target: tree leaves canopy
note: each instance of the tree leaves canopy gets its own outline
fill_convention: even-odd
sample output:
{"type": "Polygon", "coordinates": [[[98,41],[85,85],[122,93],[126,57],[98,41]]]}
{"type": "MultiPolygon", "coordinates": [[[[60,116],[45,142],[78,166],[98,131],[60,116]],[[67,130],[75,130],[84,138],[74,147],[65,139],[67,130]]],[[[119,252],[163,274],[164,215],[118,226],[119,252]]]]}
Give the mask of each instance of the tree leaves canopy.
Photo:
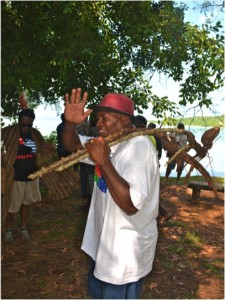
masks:
{"type": "Polygon", "coordinates": [[[157,117],[165,117],[167,113],[174,115],[177,111],[177,105],[166,97],[160,98],[152,93],[151,80],[154,73],[162,73],[180,83],[180,104],[184,105],[197,101],[200,106],[209,106],[211,102],[208,93],[222,87],[223,61],[224,55],[223,38],[219,33],[222,26],[219,21],[214,27],[208,24],[201,29],[184,22],[185,5],[177,5],[172,1],[39,1],[1,1],[2,13],[2,115],[8,117],[15,116],[18,111],[18,95],[21,90],[25,90],[32,106],[35,107],[42,102],[57,105],[64,94],[68,92],[75,87],[80,87],[89,92],[89,107],[97,102],[107,93],[113,92],[124,93],[132,98],[139,113],[151,103],[153,107],[153,114],[157,117]]]}

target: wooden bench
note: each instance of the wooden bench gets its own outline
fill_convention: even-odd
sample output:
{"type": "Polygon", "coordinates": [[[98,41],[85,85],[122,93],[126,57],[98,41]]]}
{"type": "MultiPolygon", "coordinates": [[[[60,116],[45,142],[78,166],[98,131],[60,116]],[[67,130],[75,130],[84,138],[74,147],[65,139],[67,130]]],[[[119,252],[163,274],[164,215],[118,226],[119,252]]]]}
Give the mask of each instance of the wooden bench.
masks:
{"type": "MultiPolygon", "coordinates": [[[[192,189],[192,196],[191,200],[194,202],[198,202],[200,197],[200,193],[202,189],[203,190],[213,191],[211,187],[210,188],[207,182],[191,181],[190,181],[188,185],[188,187],[192,189]]],[[[218,192],[223,192],[224,194],[224,186],[223,186],[219,184],[214,184],[218,192]]]]}

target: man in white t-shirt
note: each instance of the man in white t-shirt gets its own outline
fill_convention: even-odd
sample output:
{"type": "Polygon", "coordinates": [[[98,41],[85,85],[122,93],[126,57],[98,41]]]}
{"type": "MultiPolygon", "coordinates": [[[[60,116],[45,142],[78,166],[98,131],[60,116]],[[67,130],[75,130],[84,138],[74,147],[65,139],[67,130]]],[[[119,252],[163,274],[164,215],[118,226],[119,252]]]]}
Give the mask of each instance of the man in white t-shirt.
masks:
{"type": "Polygon", "coordinates": [[[65,124],[62,135],[65,150],[72,152],[86,144],[90,159],[95,165],[95,181],[91,203],[82,245],[82,249],[93,259],[88,276],[88,286],[91,297],[98,299],[139,299],[140,291],[144,277],[151,271],[154,257],[158,234],[156,219],[158,215],[159,195],[159,173],[158,160],[155,149],[147,136],[139,136],[120,143],[109,148],[104,138],[125,128],[133,128],[134,108],[133,101],[123,94],[107,94],[98,105],[94,107],[94,111],[97,115],[97,125],[100,137],[89,140],[84,136],[80,136],[75,133],[74,126],[85,121],[92,110],[83,111],[88,97],[86,91],[81,100],[81,89],[73,89],[70,99],[67,93],[65,97],[65,124]]]}

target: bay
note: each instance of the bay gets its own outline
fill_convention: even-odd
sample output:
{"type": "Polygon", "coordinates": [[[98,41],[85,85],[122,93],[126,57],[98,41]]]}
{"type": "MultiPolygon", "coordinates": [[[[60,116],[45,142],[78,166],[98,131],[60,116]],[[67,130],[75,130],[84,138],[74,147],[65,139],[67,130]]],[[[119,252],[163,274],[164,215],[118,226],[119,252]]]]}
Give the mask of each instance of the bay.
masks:
{"type": "MultiPolygon", "coordinates": [[[[211,176],[223,177],[224,179],[225,173],[225,147],[224,128],[220,128],[220,132],[214,141],[212,148],[208,152],[207,156],[203,159],[199,161],[204,168],[208,171],[211,176]]],[[[192,132],[195,136],[196,141],[202,146],[201,139],[202,136],[205,131],[211,128],[211,127],[194,126],[190,126],[185,129],[192,132]]],[[[164,177],[166,170],[166,161],[169,159],[166,157],[166,153],[163,149],[162,153],[162,157],[160,161],[160,175],[164,177]]],[[[191,165],[187,164],[182,173],[182,177],[186,177],[191,165]]],[[[191,174],[191,176],[201,176],[201,173],[194,169],[191,174]]],[[[177,174],[176,169],[171,172],[170,177],[176,177],[177,174]]],[[[194,156],[196,152],[192,148],[188,153],[189,155],[194,156]]]]}

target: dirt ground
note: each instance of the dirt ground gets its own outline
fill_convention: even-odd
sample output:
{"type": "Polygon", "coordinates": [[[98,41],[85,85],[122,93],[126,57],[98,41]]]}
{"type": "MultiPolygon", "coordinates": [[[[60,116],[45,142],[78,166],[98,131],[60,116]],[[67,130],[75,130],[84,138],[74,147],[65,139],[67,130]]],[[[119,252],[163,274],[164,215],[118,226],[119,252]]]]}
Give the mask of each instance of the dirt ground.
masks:
{"type": "MultiPolygon", "coordinates": [[[[199,204],[191,203],[191,190],[185,185],[175,185],[170,183],[161,185],[161,203],[173,214],[173,218],[159,228],[159,237],[153,269],[146,279],[141,295],[141,299],[224,299],[224,209],[224,194],[219,192],[219,199],[215,200],[212,192],[202,191],[199,204]]],[[[86,200],[81,198],[78,192],[68,199],[58,202],[51,202],[44,197],[43,203],[32,207],[30,214],[30,229],[32,236],[31,241],[26,242],[22,241],[19,231],[19,218],[15,225],[14,241],[7,245],[2,238],[1,299],[90,299],[86,285],[86,277],[89,263],[89,259],[80,249],[82,238],[87,216],[86,200]]]]}

